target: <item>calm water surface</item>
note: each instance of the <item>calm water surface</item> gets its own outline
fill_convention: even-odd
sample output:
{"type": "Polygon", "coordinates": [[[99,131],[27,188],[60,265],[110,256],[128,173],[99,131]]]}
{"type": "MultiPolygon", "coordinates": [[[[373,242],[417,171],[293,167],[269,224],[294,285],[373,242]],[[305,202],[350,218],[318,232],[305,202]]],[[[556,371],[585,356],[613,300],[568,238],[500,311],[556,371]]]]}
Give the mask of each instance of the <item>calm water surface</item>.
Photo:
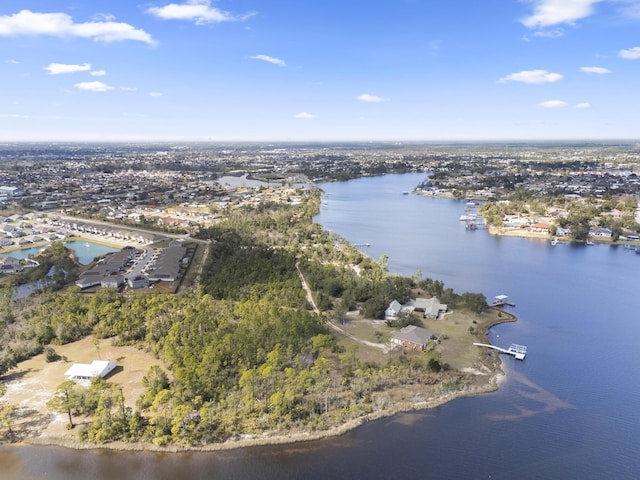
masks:
{"type": "MultiPolygon", "coordinates": [[[[96,257],[120,250],[115,248],[88,241],[76,241],[67,241],[63,242],[65,246],[75,252],[79,262],[84,265],[87,265],[93,261],[96,257]]],[[[46,247],[40,246],[31,248],[12,251],[0,254],[0,256],[10,256],[19,259],[25,259],[32,255],[37,255],[40,251],[46,247]]]]}
{"type": "Polygon", "coordinates": [[[370,178],[324,185],[326,203],[316,221],[354,243],[369,242],[372,246],[363,250],[373,258],[388,255],[392,272],[410,275],[420,271],[423,276],[440,279],[456,290],[482,292],[489,298],[506,293],[516,304],[517,323],[498,326],[490,332],[492,344],[524,343],[530,349],[525,362],[502,358],[507,378],[497,393],[460,399],[435,409],[399,415],[364,425],[338,438],[295,445],[252,448],[210,453],[166,454],[95,451],[78,452],[52,447],[0,447],[0,478],[104,479],[300,479],[354,478],[385,479],[423,478],[432,479],[640,479],[640,381],[640,355],[637,349],[640,338],[638,280],[640,257],[618,247],[557,245],[524,239],[491,237],[484,231],[467,232],[458,220],[465,203],[403,194],[424,179],[424,175],[411,174],[370,178]]]}

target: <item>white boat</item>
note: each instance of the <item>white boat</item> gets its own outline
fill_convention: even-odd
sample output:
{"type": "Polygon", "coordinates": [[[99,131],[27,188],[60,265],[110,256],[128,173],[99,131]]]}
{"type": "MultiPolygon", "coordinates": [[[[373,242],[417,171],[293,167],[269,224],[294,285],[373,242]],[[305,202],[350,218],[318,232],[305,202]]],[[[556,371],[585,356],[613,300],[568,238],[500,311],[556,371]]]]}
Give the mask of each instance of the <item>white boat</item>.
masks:
{"type": "Polygon", "coordinates": [[[555,237],[554,236],[551,240],[551,245],[557,245],[558,241],[559,240],[555,237]]]}

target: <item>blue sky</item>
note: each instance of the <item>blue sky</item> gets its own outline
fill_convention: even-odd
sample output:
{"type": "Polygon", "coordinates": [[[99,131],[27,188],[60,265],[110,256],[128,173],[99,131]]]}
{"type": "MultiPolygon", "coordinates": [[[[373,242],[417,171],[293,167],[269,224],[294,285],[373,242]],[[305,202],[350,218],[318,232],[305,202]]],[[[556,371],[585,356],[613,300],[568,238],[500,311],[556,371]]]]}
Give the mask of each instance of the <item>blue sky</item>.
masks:
{"type": "Polygon", "coordinates": [[[302,0],[171,0],[8,0],[0,3],[0,141],[70,140],[204,140],[227,141],[258,140],[415,140],[640,139],[640,0],[302,0]]]}

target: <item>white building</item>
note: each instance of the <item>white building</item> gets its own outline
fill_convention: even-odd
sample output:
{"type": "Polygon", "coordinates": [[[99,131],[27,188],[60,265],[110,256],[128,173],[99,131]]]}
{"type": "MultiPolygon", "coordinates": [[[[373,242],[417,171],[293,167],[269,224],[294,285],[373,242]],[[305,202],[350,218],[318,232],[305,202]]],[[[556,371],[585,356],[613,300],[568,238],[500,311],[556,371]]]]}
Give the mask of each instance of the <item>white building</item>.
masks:
{"type": "Polygon", "coordinates": [[[80,381],[85,381],[90,380],[95,377],[106,377],[116,366],[115,362],[104,360],[95,360],[90,364],[84,364],[74,363],[64,374],[69,380],[80,381]]]}

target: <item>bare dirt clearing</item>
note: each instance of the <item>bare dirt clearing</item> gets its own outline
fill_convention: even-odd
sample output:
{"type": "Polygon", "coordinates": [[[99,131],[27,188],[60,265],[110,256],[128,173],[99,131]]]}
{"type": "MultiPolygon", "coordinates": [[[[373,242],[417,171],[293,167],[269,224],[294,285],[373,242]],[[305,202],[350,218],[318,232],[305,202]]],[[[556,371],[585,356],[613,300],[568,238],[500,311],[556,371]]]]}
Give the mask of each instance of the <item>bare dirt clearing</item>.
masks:
{"type": "Polygon", "coordinates": [[[142,379],[151,365],[159,365],[164,368],[163,363],[150,354],[136,348],[127,346],[121,347],[113,346],[110,339],[100,341],[97,348],[94,344],[93,337],[88,337],[79,341],[64,345],[54,347],[57,353],[68,359],[50,363],[46,362],[43,354],[23,362],[0,379],[7,388],[5,399],[16,407],[18,416],[14,425],[14,429],[19,437],[65,437],[74,438],[75,432],[66,430],[67,416],[53,413],[47,409],[46,404],[61,383],[65,381],[64,372],[74,363],[91,363],[94,359],[113,360],[117,365],[116,369],[105,378],[109,383],[122,386],[127,406],[135,407],[136,401],[144,391],[142,379]]]}

